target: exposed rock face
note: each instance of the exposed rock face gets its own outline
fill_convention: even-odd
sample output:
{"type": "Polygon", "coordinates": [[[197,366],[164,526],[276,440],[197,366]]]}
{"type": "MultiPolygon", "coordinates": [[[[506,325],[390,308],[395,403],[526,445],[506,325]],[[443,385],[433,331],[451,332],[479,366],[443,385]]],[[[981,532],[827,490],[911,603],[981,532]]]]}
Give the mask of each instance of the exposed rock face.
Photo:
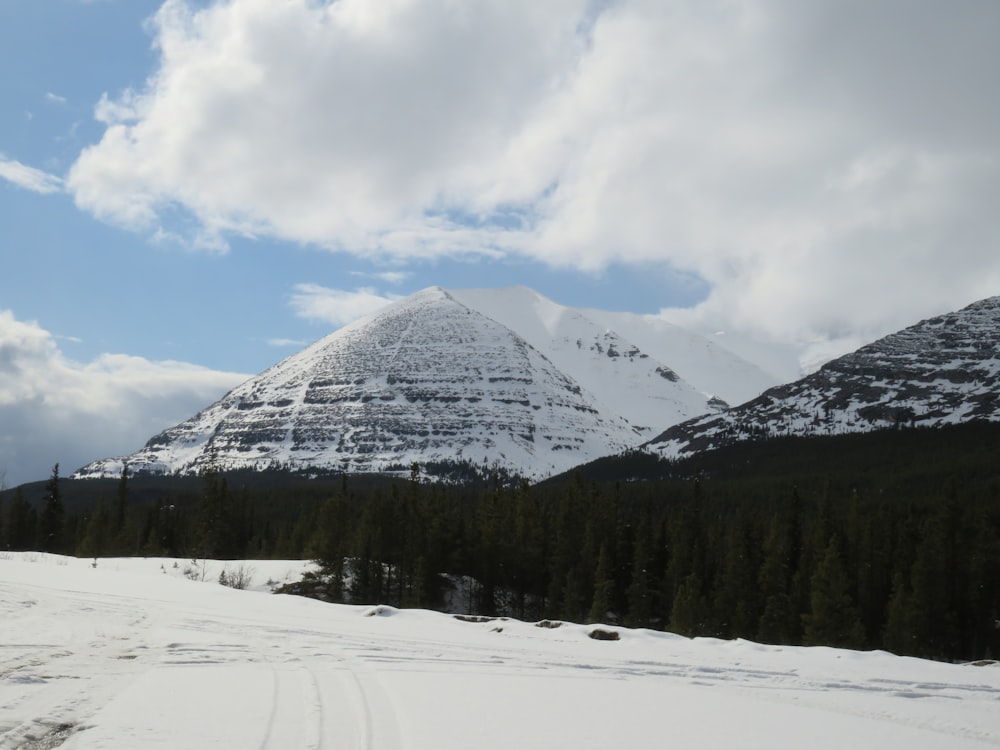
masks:
{"type": "Polygon", "coordinates": [[[978,420],[1000,421],[1000,297],[993,297],[973,304],[957,312],[926,320],[826,364],[817,372],[790,384],[771,388],[757,398],[722,413],[704,416],[672,426],[644,447],[667,457],[677,457],[739,441],[775,435],[839,434],[894,427],[933,426],[978,420]]]}
{"type": "Polygon", "coordinates": [[[411,463],[467,461],[482,467],[497,465],[521,475],[539,477],[563,471],[588,460],[640,444],[662,426],[722,406],[614,332],[577,326],[577,341],[551,340],[557,358],[582,370],[588,387],[511,329],[440,288],[429,288],[337,331],[240,386],[192,418],[153,437],[142,450],[128,457],[98,461],[78,471],[76,477],[117,475],[126,459],[134,472],[192,473],[213,462],[221,468],[315,468],[353,472],[407,470],[411,463]]]}

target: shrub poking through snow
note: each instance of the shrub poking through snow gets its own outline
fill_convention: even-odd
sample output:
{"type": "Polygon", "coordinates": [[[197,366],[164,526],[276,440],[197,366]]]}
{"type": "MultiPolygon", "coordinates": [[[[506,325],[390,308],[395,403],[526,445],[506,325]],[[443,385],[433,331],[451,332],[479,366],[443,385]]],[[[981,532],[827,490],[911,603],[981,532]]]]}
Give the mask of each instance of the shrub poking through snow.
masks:
{"type": "Polygon", "coordinates": [[[231,570],[225,566],[219,576],[219,584],[240,590],[244,590],[248,588],[252,580],[254,572],[254,568],[245,564],[241,564],[231,570]]]}

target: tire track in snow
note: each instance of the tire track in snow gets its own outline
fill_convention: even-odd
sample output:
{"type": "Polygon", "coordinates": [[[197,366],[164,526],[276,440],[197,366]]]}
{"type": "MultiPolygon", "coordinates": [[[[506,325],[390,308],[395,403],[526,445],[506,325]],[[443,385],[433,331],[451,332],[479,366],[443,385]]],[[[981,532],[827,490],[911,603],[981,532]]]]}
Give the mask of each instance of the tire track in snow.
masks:
{"type": "Polygon", "coordinates": [[[264,728],[264,735],[259,745],[260,750],[323,750],[324,712],[322,699],[315,676],[297,657],[277,664],[271,661],[272,689],[270,713],[264,728]]]}
{"type": "Polygon", "coordinates": [[[292,645],[284,644],[277,662],[273,660],[272,705],[258,750],[399,750],[401,746],[395,711],[389,698],[380,685],[376,672],[364,661],[339,650],[329,650],[329,643],[310,638],[292,645]]]}
{"type": "Polygon", "coordinates": [[[142,668],[138,661],[145,648],[143,638],[156,621],[158,610],[153,607],[138,611],[121,597],[110,595],[82,596],[80,592],[55,590],[55,595],[42,603],[19,595],[20,586],[0,586],[0,594],[7,603],[4,617],[13,628],[7,632],[0,653],[0,689],[6,689],[2,706],[7,712],[23,714],[20,721],[0,723],[0,750],[56,747],[77,731],[87,728],[87,720],[101,704],[130,681],[142,668]],[[106,674],[112,678],[102,683],[94,678],[92,666],[95,661],[109,665],[106,674]],[[71,621],[77,624],[71,629],[64,625],[71,621]]]}
{"type": "Polygon", "coordinates": [[[368,663],[344,653],[334,655],[343,665],[342,673],[348,677],[359,701],[360,712],[363,719],[360,725],[364,731],[358,744],[359,750],[399,750],[401,746],[397,719],[391,700],[380,684],[377,673],[368,663]]]}
{"type": "MultiPolygon", "coordinates": [[[[269,659],[272,670],[272,697],[270,714],[258,750],[369,750],[373,749],[375,715],[369,698],[361,682],[344,659],[326,651],[317,651],[318,644],[312,638],[303,642],[262,645],[261,652],[270,651],[269,659]]],[[[397,746],[378,744],[390,750],[397,746]]]]}

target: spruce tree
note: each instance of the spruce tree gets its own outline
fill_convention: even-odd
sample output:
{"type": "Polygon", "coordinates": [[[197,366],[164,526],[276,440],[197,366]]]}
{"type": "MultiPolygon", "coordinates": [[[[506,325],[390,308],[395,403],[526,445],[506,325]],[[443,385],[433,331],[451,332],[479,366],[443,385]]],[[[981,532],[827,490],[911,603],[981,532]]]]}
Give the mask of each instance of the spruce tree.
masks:
{"type": "Polygon", "coordinates": [[[625,623],[631,627],[648,627],[652,615],[649,568],[650,560],[648,523],[642,517],[636,532],[631,579],[626,594],[628,608],[625,623]]]}
{"type": "Polygon", "coordinates": [[[790,594],[792,578],[791,564],[793,557],[792,523],[780,515],[773,519],[763,546],[763,561],[758,578],[758,588],[763,601],[763,610],[757,626],[757,640],[767,643],[788,644],[796,642],[799,630],[798,619],[790,594]]]}
{"type": "Polygon", "coordinates": [[[7,548],[16,551],[32,550],[37,548],[38,531],[38,515],[34,508],[24,499],[21,487],[17,487],[15,491],[8,512],[7,535],[7,548]]]}
{"type": "Polygon", "coordinates": [[[697,573],[692,572],[682,581],[674,598],[670,618],[670,630],[675,633],[689,636],[704,635],[708,625],[708,614],[709,606],[702,590],[703,584],[697,573]]]}
{"type": "Polygon", "coordinates": [[[615,584],[613,574],[613,569],[610,555],[605,544],[601,544],[595,576],[595,586],[594,595],[587,622],[596,623],[602,623],[607,621],[611,610],[615,584]]]}
{"type": "Polygon", "coordinates": [[[45,552],[56,552],[62,550],[62,537],[65,513],[61,493],[59,478],[59,464],[55,463],[50,478],[46,484],[43,509],[41,519],[41,537],[40,542],[41,550],[45,552]]]}
{"type": "Polygon", "coordinates": [[[128,463],[123,461],[122,471],[117,489],[116,500],[116,504],[112,524],[111,533],[117,546],[124,547],[124,542],[126,509],[128,493],[128,463]]]}
{"type": "Polygon", "coordinates": [[[810,612],[803,616],[804,638],[807,645],[825,645],[846,648],[861,648],[864,644],[864,631],[857,607],[851,595],[852,585],[845,569],[839,541],[836,536],[832,536],[811,580],[810,612]]]}
{"type": "Polygon", "coordinates": [[[83,525],[83,534],[76,548],[76,556],[97,558],[104,555],[110,533],[109,515],[106,509],[103,496],[98,501],[97,507],[85,521],[83,525]]]}

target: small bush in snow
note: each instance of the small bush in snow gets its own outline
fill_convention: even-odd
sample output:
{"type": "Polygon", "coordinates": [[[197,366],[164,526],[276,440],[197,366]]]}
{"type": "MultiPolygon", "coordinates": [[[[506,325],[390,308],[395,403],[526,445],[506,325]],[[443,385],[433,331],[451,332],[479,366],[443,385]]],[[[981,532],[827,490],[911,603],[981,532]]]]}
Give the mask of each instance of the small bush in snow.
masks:
{"type": "Polygon", "coordinates": [[[230,570],[227,565],[220,574],[219,579],[219,583],[225,586],[240,590],[246,590],[252,581],[254,572],[254,568],[242,563],[232,570],[230,570]]]}

